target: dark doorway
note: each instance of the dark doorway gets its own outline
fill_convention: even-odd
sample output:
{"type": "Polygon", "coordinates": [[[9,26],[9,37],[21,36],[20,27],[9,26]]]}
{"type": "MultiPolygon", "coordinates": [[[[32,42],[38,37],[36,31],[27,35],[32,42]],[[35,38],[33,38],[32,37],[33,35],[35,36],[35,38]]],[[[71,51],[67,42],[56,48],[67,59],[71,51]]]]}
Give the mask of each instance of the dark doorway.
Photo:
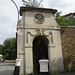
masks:
{"type": "Polygon", "coordinates": [[[39,69],[40,71],[39,64],[39,60],[42,59],[48,59],[48,39],[46,37],[42,36],[37,36],[34,38],[33,45],[33,65],[34,75],[39,75],[39,69]]]}

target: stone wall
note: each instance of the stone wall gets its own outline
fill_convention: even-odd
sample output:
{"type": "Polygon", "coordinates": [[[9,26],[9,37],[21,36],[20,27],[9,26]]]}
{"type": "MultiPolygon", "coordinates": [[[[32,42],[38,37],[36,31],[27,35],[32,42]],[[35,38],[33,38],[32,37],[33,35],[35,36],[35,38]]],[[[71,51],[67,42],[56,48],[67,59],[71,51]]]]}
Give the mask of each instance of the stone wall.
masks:
{"type": "Polygon", "coordinates": [[[75,27],[61,27],[61,37],[62,47],[63,55],[64,67],[65,71],[75,71],[75,27]]]}

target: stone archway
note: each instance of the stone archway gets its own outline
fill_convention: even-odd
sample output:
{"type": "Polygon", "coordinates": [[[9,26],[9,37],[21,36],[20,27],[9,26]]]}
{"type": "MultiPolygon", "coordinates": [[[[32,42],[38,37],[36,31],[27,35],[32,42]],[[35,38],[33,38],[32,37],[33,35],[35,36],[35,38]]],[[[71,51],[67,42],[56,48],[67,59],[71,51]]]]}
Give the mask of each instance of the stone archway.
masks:
{"type": "Polygon", "coordinates": [[[39,60],[42,59],[48,59],[48,44],[49,42],[47,38],[43,36],[36,36],[33,41],[33,65],[34,75],[39,75],[39,69],[40,71],[39,66],[39,60]]]}

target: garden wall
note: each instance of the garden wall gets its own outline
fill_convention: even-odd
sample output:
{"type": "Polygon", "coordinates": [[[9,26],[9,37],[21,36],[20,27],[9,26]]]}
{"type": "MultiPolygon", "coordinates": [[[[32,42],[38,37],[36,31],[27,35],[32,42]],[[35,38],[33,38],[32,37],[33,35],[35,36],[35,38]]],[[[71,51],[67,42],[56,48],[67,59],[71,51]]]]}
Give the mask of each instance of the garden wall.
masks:
{"type": "Polygon", "coordinates": [[[75,71],[75,27],[61,27],[61,35],[62,49],[63,55],[64,67],[65,71],[75,71]]]}

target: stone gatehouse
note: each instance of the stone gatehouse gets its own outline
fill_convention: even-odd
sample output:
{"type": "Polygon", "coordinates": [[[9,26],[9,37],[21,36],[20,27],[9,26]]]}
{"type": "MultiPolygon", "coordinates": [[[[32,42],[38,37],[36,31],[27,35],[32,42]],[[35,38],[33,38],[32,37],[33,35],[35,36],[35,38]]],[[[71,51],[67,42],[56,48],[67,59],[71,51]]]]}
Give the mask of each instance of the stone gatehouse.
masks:
{"type": "Polygon", "coordinates": [[[20,14],[22,17],[22,19],[18,22],[17,29],[17,58],[20,58],[22,60],[21,63],[20,71],[20,75],[28,75],[32,74],[36,75],[39,74],[39,60],[42,59],[48,59],[49,61],[49,71],[50,73],[63,72],[64,70],[63,62],[62,51],[61,43],[60,30],[60,26],[57,24],[55,19],[54,18],[54,14],[55,14],[57,10],[53,9],[38,8],[22,7],[20,9],[20,14]]]}

